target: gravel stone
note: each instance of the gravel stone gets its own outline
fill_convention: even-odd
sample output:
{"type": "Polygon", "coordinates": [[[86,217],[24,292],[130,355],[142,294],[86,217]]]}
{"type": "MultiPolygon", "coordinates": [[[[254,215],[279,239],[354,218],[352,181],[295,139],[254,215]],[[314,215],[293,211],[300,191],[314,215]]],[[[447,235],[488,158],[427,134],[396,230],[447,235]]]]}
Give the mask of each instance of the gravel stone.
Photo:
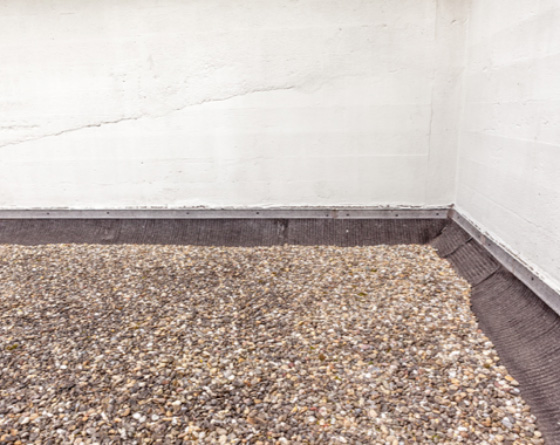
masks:
{"type": "Polygon", "coordinates": [[[363,247],[237,247],[53,245],[34,247],[0,245],[0,443],[141,444],[173,443],[254,444],[314,443],[329,444],[493,443],[543,444],[543,440],[514,380],[502,365],[491,342],[478,328],[470,307],[470,288],[431,247],[414,245],[363,247]]]}

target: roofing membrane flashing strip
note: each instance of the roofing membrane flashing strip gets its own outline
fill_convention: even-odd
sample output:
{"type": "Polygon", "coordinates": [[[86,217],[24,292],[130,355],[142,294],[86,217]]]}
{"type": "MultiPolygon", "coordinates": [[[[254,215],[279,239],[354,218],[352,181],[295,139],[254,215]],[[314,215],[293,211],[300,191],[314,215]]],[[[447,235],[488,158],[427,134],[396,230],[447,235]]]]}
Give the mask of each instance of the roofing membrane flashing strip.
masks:
{"type": "Polygon", "coordinates": [[[346,246],[392,244],[426,244],[440,233],[449,221],[445,219],[324,219],[56,219],[34,219],[20,220],[10,219],[0,220],[0,243],[33,245],[60,243],[115,244],[165,244],[188,245],[254,246],[264,246],[290,244],[299,245],[329,245],[346,246]]]}

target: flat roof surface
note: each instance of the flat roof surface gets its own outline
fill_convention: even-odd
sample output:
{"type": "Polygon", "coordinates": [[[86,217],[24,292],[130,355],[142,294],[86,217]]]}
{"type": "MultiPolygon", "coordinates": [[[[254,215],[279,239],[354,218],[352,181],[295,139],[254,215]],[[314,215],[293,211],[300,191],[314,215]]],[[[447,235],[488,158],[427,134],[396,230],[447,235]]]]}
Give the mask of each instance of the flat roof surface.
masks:
{"type": "Polygon", "coordinates": [[[246,246],[301,245],[362,246],[388,244],[430,244],[436,248],[440,256],[449,260],[456,269],[472,286],[472,308],[480,327],[495,345],[501,359],[511,374],[520,384],[521,394],[529,404],[548,443],[560,443],[560,347],[560,319],[539,298],[511,274],[503,269],[475,240],[450,220],[409,219],[399,220],[303,220],[275,219],[245,220],[0,220],[0,243],[7,244],[39,245],[53,243],[150,244],[168,244],[210,246],[246,246]]]}

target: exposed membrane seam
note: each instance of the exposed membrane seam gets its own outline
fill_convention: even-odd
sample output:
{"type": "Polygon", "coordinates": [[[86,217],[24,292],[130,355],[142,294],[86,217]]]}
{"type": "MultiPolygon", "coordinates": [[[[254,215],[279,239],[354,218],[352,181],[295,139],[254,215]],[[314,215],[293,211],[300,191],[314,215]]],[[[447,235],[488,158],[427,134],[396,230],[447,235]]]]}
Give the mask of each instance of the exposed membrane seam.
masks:
{"type": "Polygon", "coordinates": [[[498,268],[485,278],[479,282],[475,284],[473,282],[472,286],[475,287],[479,286],[483,284],[493,277],[500,271],[501,267],[499,265],[498,268]]]}

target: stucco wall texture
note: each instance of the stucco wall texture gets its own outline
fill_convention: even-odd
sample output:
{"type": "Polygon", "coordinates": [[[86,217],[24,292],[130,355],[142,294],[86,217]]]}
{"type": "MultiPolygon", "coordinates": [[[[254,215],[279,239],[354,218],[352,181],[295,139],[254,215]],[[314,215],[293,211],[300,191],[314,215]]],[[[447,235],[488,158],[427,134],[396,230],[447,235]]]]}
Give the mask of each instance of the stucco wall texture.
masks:
{"type": "Polygon", "coordinates": [[[445,2],[440,8],[435,0],[238,0],[116,0],[86,1],[7,0],[0,2],[0,52],[1,58],[0,107],[3,116],[0,131],[0,208],[62,207],[101,208],[220,206],[372,205],[379,204],[442,205],[453,202],[458,109],[462,52],[449,51],[449,45],[462,47],[465,15],[460,1],[445,2]]]}
{"type": "Polygon", "coordinates": [[[77,2],[70,0],[3,0],[0,7],[0,208],[98,208],[389,205],[439,206],[453,204],[560,288],[560,87],[560,0],[169,0],[105,0],[77,2]]]}
{"type": "Polygon", "coordinates": [[[468,216],[505,245],[515,254],[542,274],[553,287],[560,290],[560,0],[473,0],[468,30],[467,57],[465,73],[465,96],[460,134],[460,148],[456,203],[459,210],[468,216]]]}

